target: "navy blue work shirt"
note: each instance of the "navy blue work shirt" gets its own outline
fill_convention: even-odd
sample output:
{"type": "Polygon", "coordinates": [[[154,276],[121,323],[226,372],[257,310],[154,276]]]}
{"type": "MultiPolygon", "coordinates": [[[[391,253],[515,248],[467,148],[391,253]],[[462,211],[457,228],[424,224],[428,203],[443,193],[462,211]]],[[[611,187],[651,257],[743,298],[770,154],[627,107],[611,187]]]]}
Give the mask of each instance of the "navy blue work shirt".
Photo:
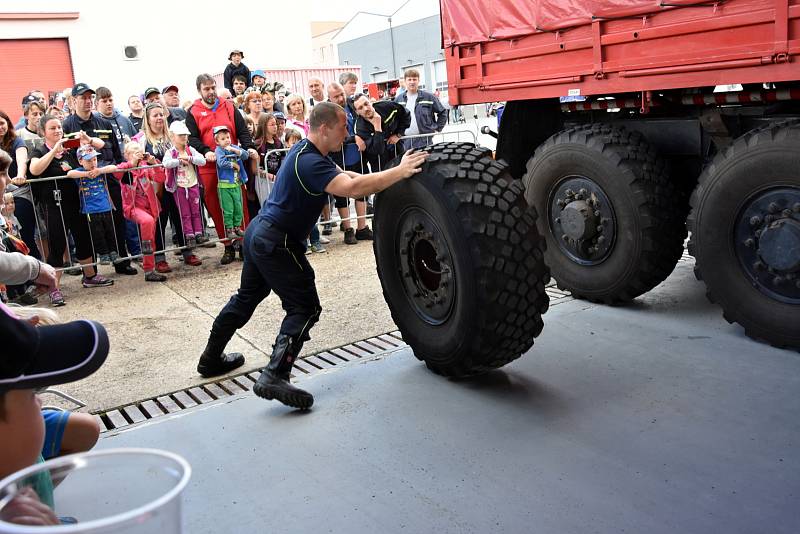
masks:
{"type": "Polygon", "coordinates": [[[340,172],[330,158],[322,155],[315,145],[307,139],[302,139],[291,148],[278,171],[272,192],[259,212],[259,216],[285,232],[297,243],[305,243],[328,198],[325,188],[340,172]]]}

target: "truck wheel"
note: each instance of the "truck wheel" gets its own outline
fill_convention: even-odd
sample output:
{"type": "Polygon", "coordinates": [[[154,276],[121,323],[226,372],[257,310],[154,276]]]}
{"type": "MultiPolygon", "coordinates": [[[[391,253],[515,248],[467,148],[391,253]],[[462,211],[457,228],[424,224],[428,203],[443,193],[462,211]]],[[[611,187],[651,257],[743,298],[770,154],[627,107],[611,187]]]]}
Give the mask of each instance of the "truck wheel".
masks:
{"type": "Polygon", "coordinates": [[[525,204],[522,183],[512,178],[506,166],[491,159],[486,151],[464,143],[446,143],[424,148],[430,155],[420,174],[396,184],[375,196],[374,251],[384,296],[397,326],[417,357],[436,373],[448,376],[462,376],[480,373],[505,365],[528,350],[543,327],[541,316],[548,308],[549,300],[544,288],[550,274],[543,260],[544,242],[536,231],[535,212],[525,204]]]}
{"type": "Polygon", "coordinates": [[[721,305],[726,320],[741,324],[748,336],[766,341],[776,346],[800,350],[800,121],[783,121],[750,132],[737,139],[706,168],[691,199],[692,211],[688,221],[691,232],[689,251],[696,259],[696,276],[705,282],[708,299],[721,305]]]}
{"type": "Polygon", "coordinates": [[[655,287],[671,273],[682,253],[686,233],[685,218],[688,210],[686,200],[670,182],[664,163],[639,133],[603,124],[595,124],[565,130],[554,135],[538,147],[528,164],[524,178],[527,200],[541,215],[538,220],[539,230],[547,239],[546,259],[560,288],[570,291],[575,297],[612,304],[631,300],[655,287]]]}

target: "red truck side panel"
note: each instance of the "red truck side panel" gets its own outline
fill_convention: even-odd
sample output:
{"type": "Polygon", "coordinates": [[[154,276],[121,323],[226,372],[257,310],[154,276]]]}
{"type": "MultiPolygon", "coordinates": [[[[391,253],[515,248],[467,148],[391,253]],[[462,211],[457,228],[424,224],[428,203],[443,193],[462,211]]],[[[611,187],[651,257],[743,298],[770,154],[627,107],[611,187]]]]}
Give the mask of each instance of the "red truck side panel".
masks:
{"type": "Polygon", "coordinates": [[[505,0],[482,3],[478,0],[441,0],[443,40],[452,44],[446,48],[450,102],[454,104],[673,89],[740,83],[756,83],[800,80],[800,0],[730,0],[718,3],[688,4],[649,4],[648,13],[611,18],[646,8],[640,0],[594,3],[571,1],[530,2],[523,9],[513,0],[505,0]],[[562,29],[551,31],[529,31],[541,21],[562,29]],[[578,11],[562,19],[556,18],[565,5],[578,11]],[[512,35],[518,22],[527,33],[500,39],[498,35],[512,35]],[[591,20],[591,12],[602,13],[589,22],[566,28],[567,22],[591,20]]]}

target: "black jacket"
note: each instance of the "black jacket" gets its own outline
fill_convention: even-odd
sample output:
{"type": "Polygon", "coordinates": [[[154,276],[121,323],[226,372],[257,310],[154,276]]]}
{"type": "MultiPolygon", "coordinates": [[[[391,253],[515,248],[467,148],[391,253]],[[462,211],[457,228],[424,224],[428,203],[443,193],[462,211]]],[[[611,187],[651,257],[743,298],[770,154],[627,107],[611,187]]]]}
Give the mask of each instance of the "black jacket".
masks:
{"type": "Polygon", "coordinates": [[[234,63],[229,63],[226,67],[223,75],[224,81],[224,87],[228,89],[231,93],[235,95],[232,83],[233,77],[238,74],[245,76],[246,80],[246,85],[250,85],[251,74],[250,70],[243,62],[237,67],[232,64],[234,63]]]}
{"type": "Polygon", "coordinates": [[[381,169],[392,159],[402,151],[400,145],[389,145],[386,140],[393,135],[402,136],[410,125],[411,119],[410,113],[403,105],[390,101],[378,101],[373,104],[374,109],[381,118],[381,132],[376,132],[371,122],[361,116],[357,116],[355,122],[355,134],[363,139],[366,145],[365,154],[374,173],[381,169]]]}
{"type": "Polygon", "coordinates": [[[84,121],[76,114],[72,114],[65,119],[63,125],[63,130],[65,134],[77,132],[83,130],[91,137],[95,137],[99,138],[105,142],[104,147],[99,150],[98,165],[103,166],[109,164],[116,164],[124,161],[123,155],[114,133],[114,128],[108,120],[96,113],[92,113],[89,119],[84,121]]]}

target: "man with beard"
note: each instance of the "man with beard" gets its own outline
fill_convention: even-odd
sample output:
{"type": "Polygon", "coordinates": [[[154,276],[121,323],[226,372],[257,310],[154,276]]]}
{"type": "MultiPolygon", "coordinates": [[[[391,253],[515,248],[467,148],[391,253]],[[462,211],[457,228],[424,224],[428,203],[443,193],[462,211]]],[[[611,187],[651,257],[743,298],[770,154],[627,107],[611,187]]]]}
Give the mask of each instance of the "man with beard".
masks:
{"type": "MultiPolygon", "coordinates": [[[[192,105],[187,114],[186,123],[190,133],[189,140],[190,146],[205,156],[207,164],[198,168],[199,177],[204,189],[204,203],[211,216],[220,239],[226,239],[223,216],[217,191],[218,183],[215,148],[213,129],[219,126],[226,126],[231,135],[233,143],[248,151],[250,157],[258,158],[258,154],[253,143],[244,118],[231,101],[218,97],[214,78],[208,74],[202,74],[197,77],[196,84],[200,97],[192,105]]],[[[225,251],[221,260],[222,265],[230,263],[236,258],[232,241],[224,241],[225,251]]],[[[249,215],[245,205],[243,207],[245,227],[249,220],[249,215]]],[[[242,184],[242,197],[246,199],[246,187],[242,184]]]]}

